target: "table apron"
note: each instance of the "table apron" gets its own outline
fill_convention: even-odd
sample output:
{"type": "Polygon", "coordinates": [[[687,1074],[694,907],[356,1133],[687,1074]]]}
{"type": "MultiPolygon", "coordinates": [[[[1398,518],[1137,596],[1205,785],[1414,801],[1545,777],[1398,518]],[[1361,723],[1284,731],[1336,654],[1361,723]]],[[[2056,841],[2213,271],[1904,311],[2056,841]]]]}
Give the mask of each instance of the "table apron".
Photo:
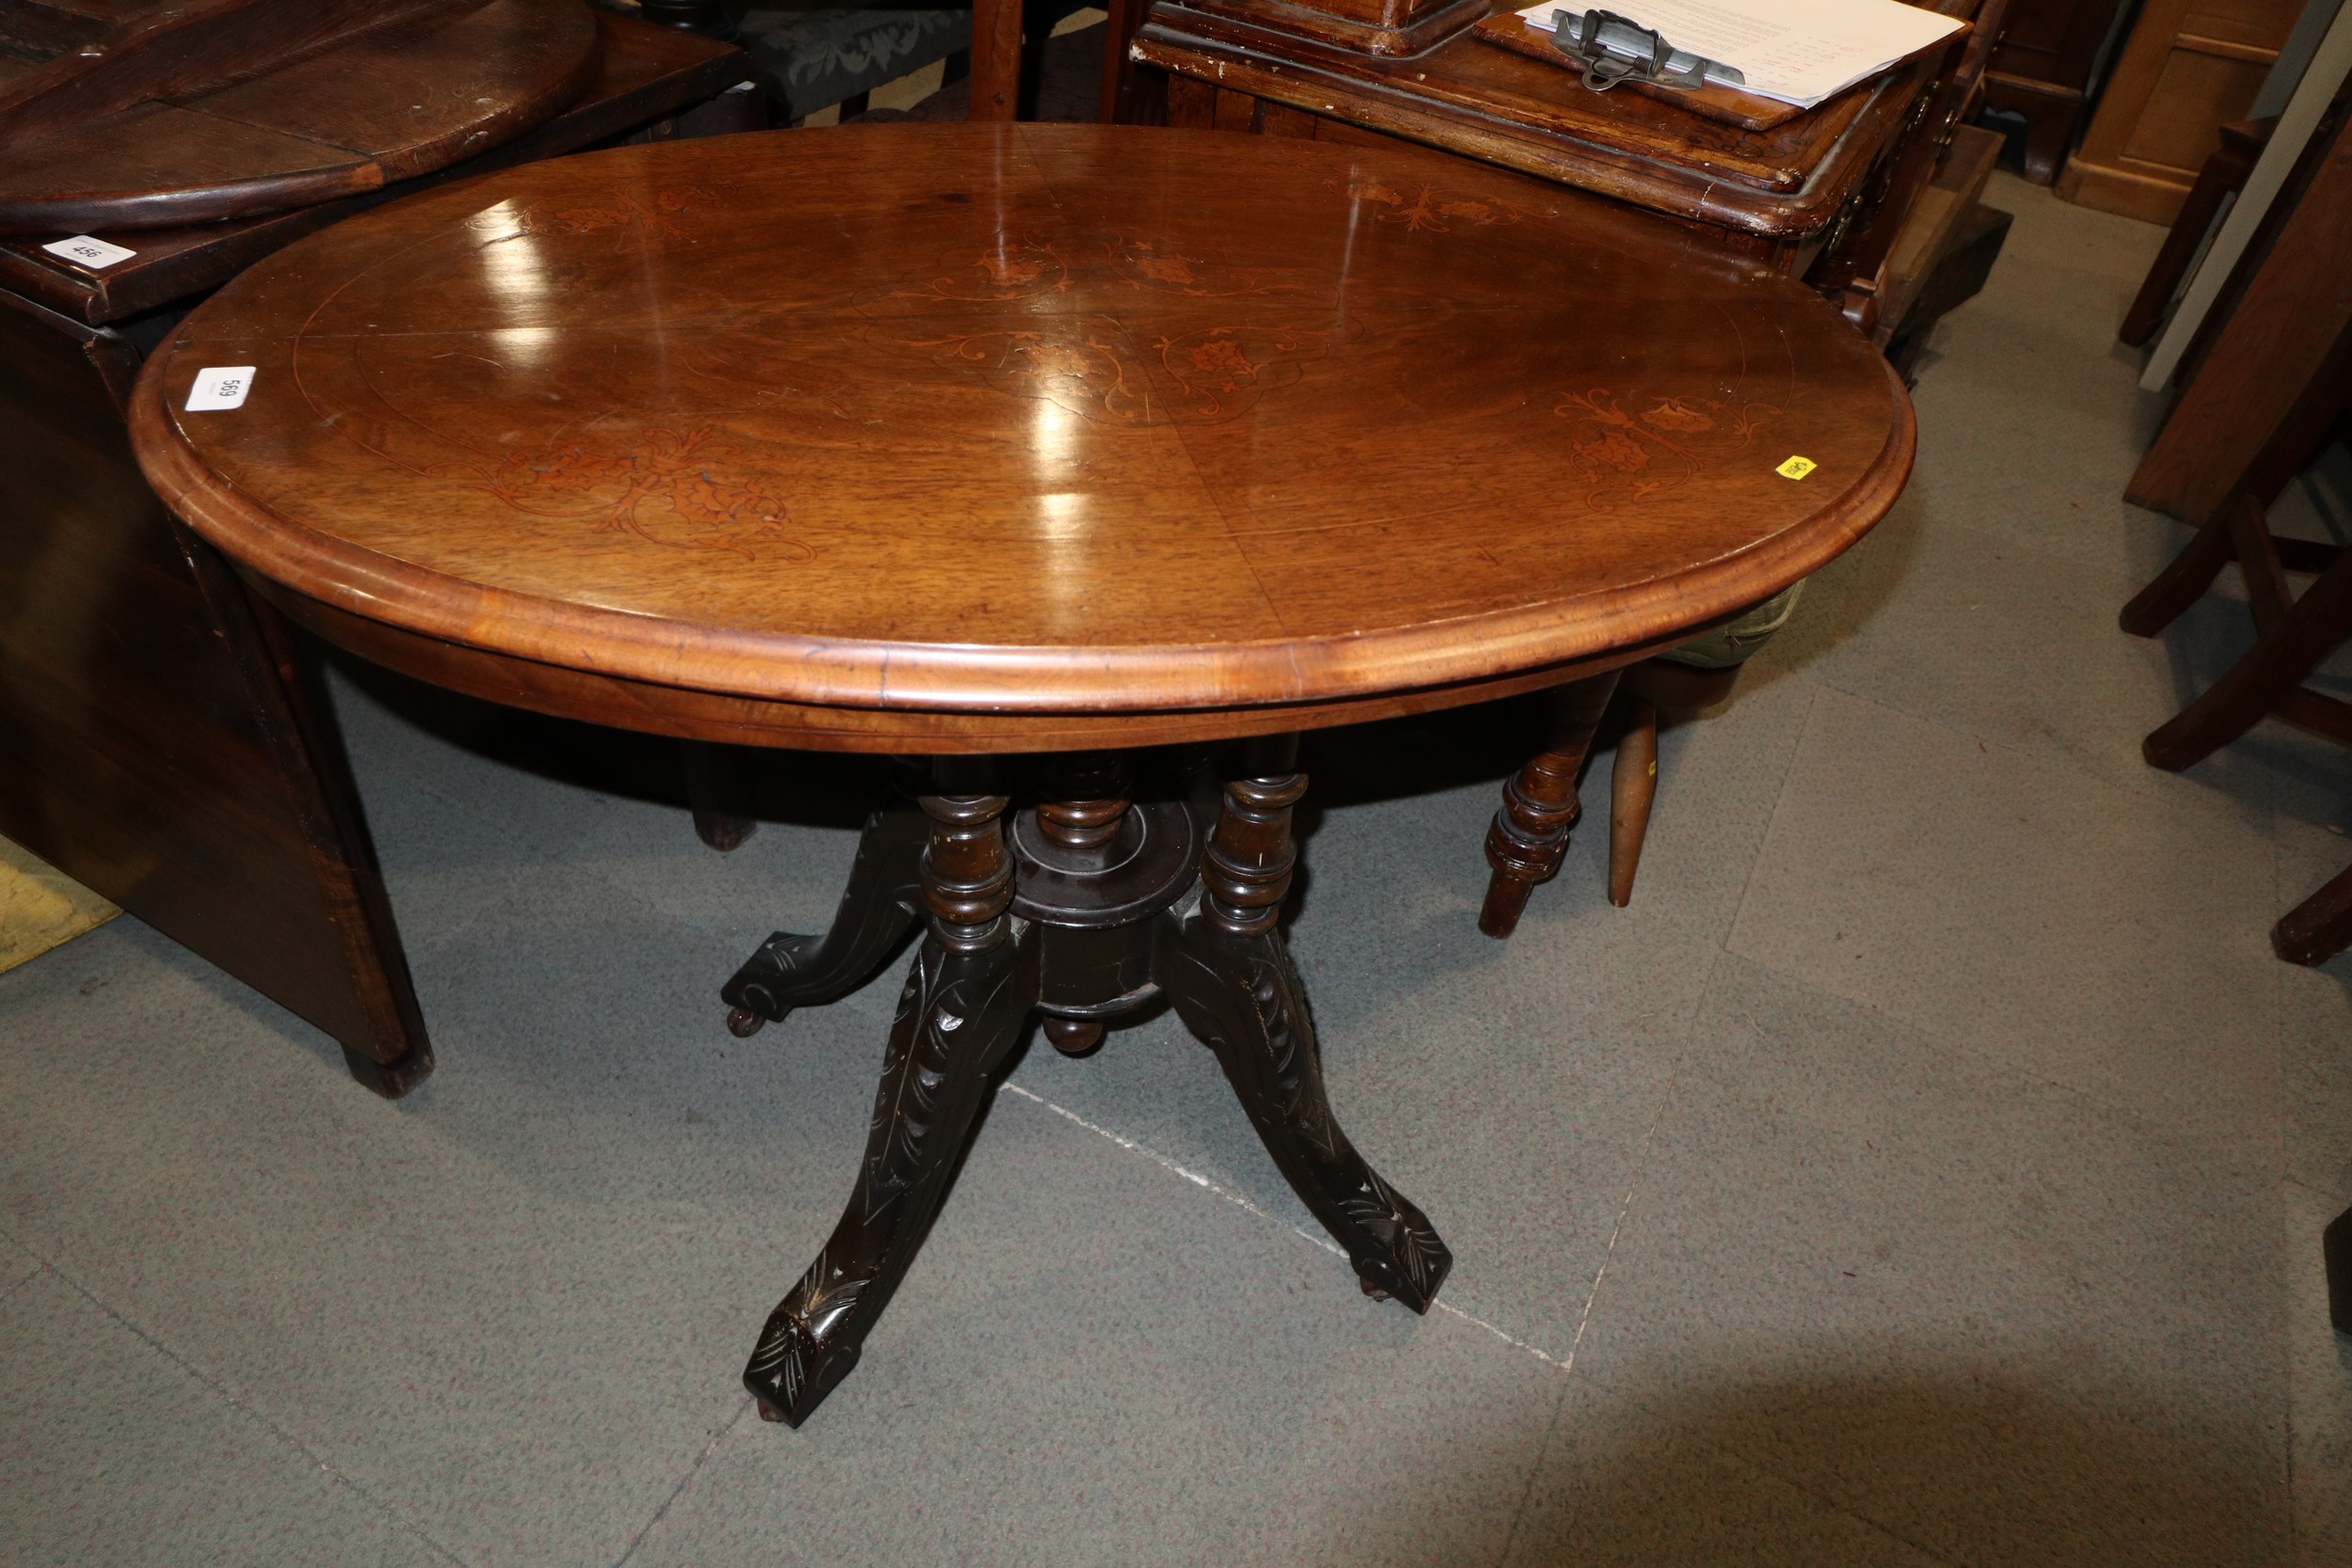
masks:
{"type": "Polygon", "coordinates": [[[1475,704],[1541,689],[1629,665],[1693,640],[1740,611],[1595,656],[1472,681],[1321,702],[1200,709],[1052,713],[857,707],[797,703],[673,686],[547,663],[449,641],[332,607],[240,566],[255,592],[331,645],[414,678],[501,704],[559,717],[687,739],[780,749],[888,754],[994,754],[1107,750],[1204,742],[1341,726],[1475,704]]]}

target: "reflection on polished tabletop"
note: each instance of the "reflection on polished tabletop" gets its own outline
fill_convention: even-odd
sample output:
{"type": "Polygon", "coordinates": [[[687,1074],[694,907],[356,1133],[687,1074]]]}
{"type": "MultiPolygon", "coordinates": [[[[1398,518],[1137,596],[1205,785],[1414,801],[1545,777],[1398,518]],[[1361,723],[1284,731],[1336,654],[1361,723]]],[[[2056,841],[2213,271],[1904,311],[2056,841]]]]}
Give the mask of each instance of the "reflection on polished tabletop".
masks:
{"type": "Polygon", "coordinates": [[[173,431],[148,445],[165,485],[231,554],[331,608],[458,643],[625,677],[811,705],[1052,713],[1215,708],[1355,698],[1510,675],[1700,628],[1814,569],[1867,527],[1905,472],[1909,410],[1877,356],[1806,291],[1574,195],[1502,173],[1404,153],[1103,129],[970,126],[855,129],[608,153],[425,197],[324,235],[260,268],[187,324],[156,366],[173,431]],[[254,394],[234,412],[181,413],[199,367],[255,364],[254,394]],[[1774,472],[1793,453],[1818,465],[1802,483],[1774,472]]]}
{"type": "Polygon", "coordinates": [[[1037,1012],[1058,1048],[1091,1049],[1107,1021],[1165,999],[1214,1050],[1270,1152],[1374,1292],[1425,1310],[1451,1260],[1430,1222],[1368,1167],[1331,1117],[1308,1013],[1277,924],[1291,879],[1297,730],[1472,701],[1604,673],[1718,624],[1833,559],[1885,513],[1909,472],[1914,424],[1899,385],[1870,346],[1804,288],[1572,193],[1416,151],[1108,127],[967,126],[800,132],[618,150],[507,172],[383,209],[294,246],[221,292],[150,362],[133,416],[142,461],[166,498],[283,610],[334,642],[426,679],[546,711],[695,738],[920,754],[916,809],[877,812],[831,931],[771,937],[723,989],[739,1033],[862,985],[920,915],[928,924],[892,1036],[867,1156],[839,1229],[770,1321],[745,1378],[767,1413],[798,1423],[846,1373],[940,1206],[987,1086],[1037,1012]],[[1247,736],[1215,812],[1197,812],[1136,748],[1247,736]],[[188,409],[199,375],[229,368],[250,377],[239,406],[188,409]]]}

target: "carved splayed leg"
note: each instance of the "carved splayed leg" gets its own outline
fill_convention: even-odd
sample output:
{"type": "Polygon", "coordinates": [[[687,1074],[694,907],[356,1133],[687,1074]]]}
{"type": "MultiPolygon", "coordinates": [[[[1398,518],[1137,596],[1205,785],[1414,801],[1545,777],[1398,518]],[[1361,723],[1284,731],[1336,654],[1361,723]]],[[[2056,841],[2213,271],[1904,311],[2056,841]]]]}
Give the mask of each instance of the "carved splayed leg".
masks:
{"type": "Polygon", "coordinates": [[[1417,1311],[1426,1311],[1451,1266],[1452,1256],[1424,1215],[1369,1167],[1337,1123],[1326,1096],[1313,1024],[1277,922],[1295,866],[1289,817],[1307,783],[1295,769],[1295,738],[1257,745],[1246,777],[1230,783],[1202,868],[1200,896],[1163,919],[1156,975],[1188,1027],[1211,1046],[1266,1148],[1303,1201],[1346,1250],[1368,1294],[1395,1297],[1417,1311]]]}
{"type": "Polygon", "coordinates": [[[729,1008],[729,1029],[746,1037],[767,1022],[782,1022],[794,1008],[826,1004],[849,993],[868,980],[919,915],[922,895],[921,863],[929,836],[929,818],[918,809],[879,811],[868,818],[834,923],[821,936],[774,932],[721,989],[729,1008]]]}
{"type": "Polygon", "coordinates": [[[1034,927],[1009,919],[1014,872],[1002,837],[1002,796],[926,796],[921,802],[930,828],[922,885],[930,925],[902,994],[876,1101],[867,1150],[845,1214],[814,1264],[770,1317],[743,1376],[764,1417],[798,1426],[856,1363],[864,1338],[886,1306],[946,1197],[950,1178],[977,1122],[993,1075],[1020,1036],[1035,999],[1034,927]]]}

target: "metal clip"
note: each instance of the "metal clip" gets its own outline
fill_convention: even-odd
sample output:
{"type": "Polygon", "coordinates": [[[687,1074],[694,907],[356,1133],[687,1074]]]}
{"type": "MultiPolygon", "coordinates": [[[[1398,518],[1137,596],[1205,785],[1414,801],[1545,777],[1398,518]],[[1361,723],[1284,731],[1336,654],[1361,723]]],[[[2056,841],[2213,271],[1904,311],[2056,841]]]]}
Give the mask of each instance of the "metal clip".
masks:
{"type": "Polygon", "coordinates": [[[1553,46],[1581,65],[1584,86],[1600,92],[1627,79],[1677,90],[1694,90],[1705,85],[1744,86],[1744,75],[1740,70],[1671,46],[1658,32],[1613,11],[1595,9],[1580,12],[1553,10],[1553,46]]]}

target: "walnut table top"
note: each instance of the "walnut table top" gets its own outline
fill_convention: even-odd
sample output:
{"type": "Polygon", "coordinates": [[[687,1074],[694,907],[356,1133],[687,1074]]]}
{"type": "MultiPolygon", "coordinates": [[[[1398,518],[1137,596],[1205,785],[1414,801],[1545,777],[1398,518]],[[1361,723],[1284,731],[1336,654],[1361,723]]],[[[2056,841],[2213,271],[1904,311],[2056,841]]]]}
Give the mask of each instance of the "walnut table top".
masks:
{"type": "Polygon", "coordinates": [[[219,292],[150,363],[134,417],[142,463],[174,509],[330,639],[444,683],[552,711],[698,736],[860,750],[973,751],[1133,744],[1311,727],[1545,685],[1689,637],[1821,566],[1883,515],[1907,477],[1915,434],[1907,399],[1879,356],[1808,291],[1575,193],[1432,154],[1129,127],[853,127],[625,149],[508,170],[379,209],[290,247],[219,292]],[[233,409],[187,410],[200,371],[252,366],[250,394],[233,409]]]}

